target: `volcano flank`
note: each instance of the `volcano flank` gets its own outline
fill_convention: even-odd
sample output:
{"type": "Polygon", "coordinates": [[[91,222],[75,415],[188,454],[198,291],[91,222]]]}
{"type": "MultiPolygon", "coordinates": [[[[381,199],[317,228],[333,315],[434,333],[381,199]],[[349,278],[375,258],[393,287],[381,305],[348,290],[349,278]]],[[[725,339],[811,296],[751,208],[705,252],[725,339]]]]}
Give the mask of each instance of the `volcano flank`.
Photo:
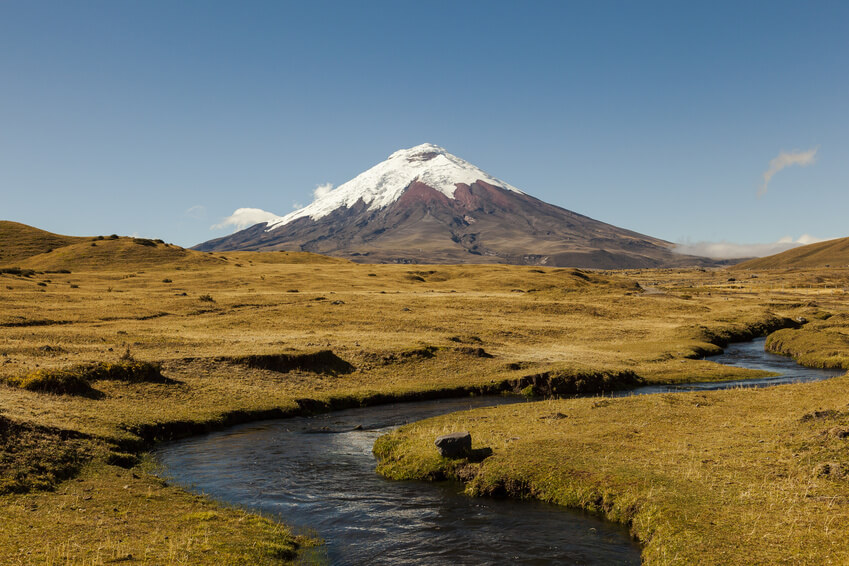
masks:
{"type": "Polygon", "coordinates": [[[317,199],[310,206],[194,247],[201,251],[304,251],[340,257],[363,263],[497,263],[613,269],[663,267],[712,264],[709,259],[672,253],[675,244],[607,224],[534,198],[435,145],[425,144],[396,152],[382,162],[317,199]]]}

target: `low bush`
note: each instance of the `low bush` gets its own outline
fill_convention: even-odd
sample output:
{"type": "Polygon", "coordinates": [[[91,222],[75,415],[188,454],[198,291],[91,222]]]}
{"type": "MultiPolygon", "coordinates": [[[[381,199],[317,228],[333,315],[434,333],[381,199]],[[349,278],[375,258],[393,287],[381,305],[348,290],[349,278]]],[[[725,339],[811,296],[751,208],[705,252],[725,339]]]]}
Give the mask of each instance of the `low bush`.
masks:
{"type": "Polygon", "coordinates": [[[4,274],[17,275],[25,277],[30,277],[36,274],[35,270],[27,269],[22,269],[18,267],[11,267],[7,268],[0,268],[0,274],[4,274]]]}

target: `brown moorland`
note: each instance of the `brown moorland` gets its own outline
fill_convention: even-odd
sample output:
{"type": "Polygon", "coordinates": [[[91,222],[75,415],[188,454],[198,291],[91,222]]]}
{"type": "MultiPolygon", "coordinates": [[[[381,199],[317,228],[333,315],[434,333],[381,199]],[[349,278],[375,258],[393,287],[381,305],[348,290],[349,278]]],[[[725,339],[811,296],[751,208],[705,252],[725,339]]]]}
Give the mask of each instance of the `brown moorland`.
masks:
{"type": "MultiPolygon", "coordinates": [[[[292,536],[282,525],[175,489],[157,477],[146,453],[156,442],[249,420],[403,399],[502,391],[592,393],[648,382],[735,379],[764,376],[763,372],[722,366],[704,358],[729,341],[780,330],[782,349],[819,359],[847,334],[838,314],[845,309],[848,270],[772,272],[731,276],[724,270],[639,270],[612,272],[492,265],[464,266],[363,265],[307,254],[280,252],[201,253],[150,240],[95,238],[14,261],[19,270],[0,272],[0,472],[0,506],[9,520],[0,535],[0,563],[103,563],[131,558],[141,563],[285,563],[313,541],[292,536]],[[795,330],[800,316],[811,322],[795,330]],[[21,386],[37,379],[38,389],[21,386]]],[[[549,498],[568,504],[600,509],[630,524],[646,545],[648,561],[671,562],[688,540],[703,540],[698,552],[730,557],[729,546],[753,541],[714,535],[694,514],[726,505],[748,489],[756,502],[789,515],[797,502],[766,480],[775,472],[797,481],[776,458],[799,452],[818,497],[844,496],[839,472],[811,475],[811,465],[840,462],[842,446],[836,436],[820,436],[819,421],[799,421],[804,414],[835,406],[837,427],[848,398],[822,387],[839,387],[840,379],[826,385],[797,387],[792,395],[726,391],[704,408],[697,393],[619,400],[593,408],[600,400],[546,401],[501,419],[482,440],[497,449],[473,480],[485,494],[489,470],[515,470],[501,475],[537,486],[537,479],[509,463],[532,453],[513,450],[528,443],[496,443],[495,436],[521,422],[522,436],[554,447],[539,451],[540,463],[556,461],[566,447],[577,455],[552,471],[551,488],[561,489],[565,477],[585,494],[620,493],[622,483],[652,471],[669,498],[647,507],[634,490],[639,509],[654,509],[663,529],[642,528],[642,514],[610,512],[604,498],[549,498]],[[738,492],[699,489],[700,502],[687,499],[693,474],[711,472],[735,482],[738,492]],[[558,411],[568,415],[569,441],[544,436],[554,429],[544,416],[558,411]],[[725,463],[728,452],[741,455],[733,466],[700,469],[701,459],[725,463]],[[686,446],[704,431],[711,439],[699,446],[698,462],[686,446]],[[594,473],[581,475],[575,462],[585,462],[594,473]],[[654,552],[652,544],[676,550],[672,553],[654,552]]],[[[429,470],[438,469],[407,429],[410,439],[384,443],[385,470],[404,477],[406,458],[423,458],[429,470]]],[[[807,558],[829,556],[844,543],[829,538],[818,554],[777,527],[768,532],[768,543],[797,542],[807,558]]],[[[841,524],[844,511],[838,500],[820,516],[803,515],[812,529],[841,524]]],[[[535,487],[528,495],[548,497],[535,487]]]]}

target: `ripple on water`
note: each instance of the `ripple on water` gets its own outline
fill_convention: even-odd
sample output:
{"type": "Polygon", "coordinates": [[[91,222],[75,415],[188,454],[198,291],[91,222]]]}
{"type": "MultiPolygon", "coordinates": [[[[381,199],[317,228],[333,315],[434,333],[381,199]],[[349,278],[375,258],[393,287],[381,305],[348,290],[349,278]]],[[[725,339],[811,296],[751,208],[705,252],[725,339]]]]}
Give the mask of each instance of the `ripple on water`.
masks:
{"type": "MultiPolygon", "coordinates": [[[[520,400],[502,397],[447,400],[388,405],[244,426],[163,446],[157,453],[173,481],[222,500],[272,514],[303,532],[316,533],[328,542],[318,550],[330,563],[347,565],[386,564],[426,565],[449,564],[640,564],[640,552],[625,528],[588,514],[538,502],[465,497],[456,483],[391,482],[377,475],[371,449],[375,439],[395,426],[445,413],[520,400]],[[323,428],[348,432],[322,433],[323,428]]],[[[844,373],[839,370],[814,370],[800,367],[791,359],[763,352],[764,338],[748,343],[733,344],[712,361],[782,373],[780,377],[734,382],[686,384],[673,387],[646,387],[634,392],[644,394],[686,389],[705,390],[817,380],[844,373]]]]}

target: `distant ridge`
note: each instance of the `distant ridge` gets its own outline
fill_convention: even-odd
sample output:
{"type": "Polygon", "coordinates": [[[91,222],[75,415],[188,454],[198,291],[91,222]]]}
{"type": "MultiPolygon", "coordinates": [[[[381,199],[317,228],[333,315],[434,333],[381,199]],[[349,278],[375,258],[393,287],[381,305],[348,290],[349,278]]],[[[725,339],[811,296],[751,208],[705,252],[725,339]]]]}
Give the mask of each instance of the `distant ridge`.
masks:
{"type": "Polygon", "coordinates": [[[0,220],[0,265],[7,265],[11,262],[15,262],[68,245],[86,240],[86,238],[61,235],[49,232],[24,224],[12,221],[0,220]]]}
{"type": "Polygon", "coordinates": [[[367,263],[498,263],[614,269],[718,264],[707,258],[675,254],[669,242],[613,226],[539,200],[433,144],[425,144],[395,152],[386,159],[303,208],[227,236],[202,243],[192,249],[207,251],[251,250],[256,251],[286,250],[315,252],[367,263]]]}
{"type": "Polygon", "coordinates": [[[794,248],[778,254],[751,260],[736,265],[733,269],[761,269],[843,267],[849,267],[849,237],[846,237],[794,248]]]}
{"type": "Polygon", "coordinates": [[[0,267],[8,268],[15,267],[40,271],[72,270],[122,270],[164,266],[201,266],[222,264],[231,259],[237,262],[242,259],[259,263],[296,264],[319,263],[347,263],[344,259],[334,258],[303,252],[285,252],[250,254],[231,253],[227,257],[186,249],[163,241],[141,238],[112,236],[77,237],[57,235],[28,225],[10,221],[0,221],[0,267]]]}

